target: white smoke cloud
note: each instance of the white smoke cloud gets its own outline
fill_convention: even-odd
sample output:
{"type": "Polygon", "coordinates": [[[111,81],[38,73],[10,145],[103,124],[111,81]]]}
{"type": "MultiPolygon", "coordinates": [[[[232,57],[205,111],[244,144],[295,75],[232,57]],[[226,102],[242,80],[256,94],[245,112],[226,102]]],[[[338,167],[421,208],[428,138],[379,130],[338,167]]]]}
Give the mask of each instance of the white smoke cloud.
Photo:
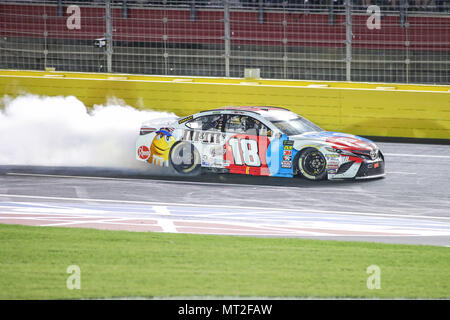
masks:
{"type": "Polygon", "coordinates": [[[0,99],[0,165],[78,166],[128,168],[142,168],[143,164],[135,159],[135,142],[138,135],[141,123],[145,120],[176,116],[172,113],[151,111],[140,111],[117,101],[110,102],[105,106],[96,104],[90,111],[80,100],[72,96],[51,97],[31,95],[23,95],[16,98],[6,96],[0,99]]]}

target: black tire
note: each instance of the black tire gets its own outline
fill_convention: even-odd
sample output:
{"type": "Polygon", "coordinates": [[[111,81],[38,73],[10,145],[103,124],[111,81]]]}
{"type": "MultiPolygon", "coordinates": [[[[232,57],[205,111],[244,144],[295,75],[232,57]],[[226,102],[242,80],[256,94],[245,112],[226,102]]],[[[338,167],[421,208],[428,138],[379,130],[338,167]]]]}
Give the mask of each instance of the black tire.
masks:
{"type": "Polygon", "coordinates": [[[182,141],[173,145],[170,151],[169,156],[169,162],[171,167],[175,169],[176,172],[183,175],[196,175],[200,174],[201,170],[201,161],[200,154],[192,144],[186,141],[182,141]]]}
{"type": "Polygon", "coordinates": [[[320,151],[315,148],[308,148],[301,151],[296,159],[296,164],[298,171],[301,175],[303,177],[309,180],[323,180],[327,178],[327,162],[325,157],[320,151]]]}

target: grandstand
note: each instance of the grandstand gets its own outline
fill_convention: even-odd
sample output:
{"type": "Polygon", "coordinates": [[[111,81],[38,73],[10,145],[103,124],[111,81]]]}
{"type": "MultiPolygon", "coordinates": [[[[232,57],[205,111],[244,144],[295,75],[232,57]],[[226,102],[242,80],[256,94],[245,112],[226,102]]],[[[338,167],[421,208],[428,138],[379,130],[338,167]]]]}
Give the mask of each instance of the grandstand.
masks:
{"type": "Polygon", "coordinates": [[[189,76],[244,77],[245,68],[258,68],[262,78],[288,79],[446,84],[450,84],[450,9],[447,1],[366,0],[360,1],[311,0],[307,1],[238,1],[232,0],[196,1],[0,1],[0,69],[52,70],[94,72],[106,72],[189,76]],[[366,11],[369,5],[377,5],[380,9],[380,29],[368,29],[367,21],[375,13],[366,11]],[[79,5],[79,28],[68,28],[68,19],[75,13],[67,10],[70,5],[79,5]],[[105,39],[104,45],[96,45],[96,39],[105,39]]]}

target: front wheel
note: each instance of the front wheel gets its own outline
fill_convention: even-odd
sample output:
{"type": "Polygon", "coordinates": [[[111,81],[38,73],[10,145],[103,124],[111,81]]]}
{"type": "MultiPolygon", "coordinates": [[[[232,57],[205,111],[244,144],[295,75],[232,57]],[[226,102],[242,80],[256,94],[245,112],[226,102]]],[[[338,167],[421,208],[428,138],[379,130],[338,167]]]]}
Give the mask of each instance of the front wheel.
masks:
{"type": "Polygon", "coordinates": [[[311,180],[324,180],[327,176],[327,163],[325,158],[323,154],[318,150],[314,148],[307,148],[301,152],[299,157],[297,159],[297,166],[299,171],[304,178],[311,180]]]}
{"type": "Polygon", "coordinates": [[[169,161],[171,166],[179,173],[185,175],[195,175],[199,174],[201,170],[200,155],[194,146],[190,143],[185,141],[180,142],[175,144],[171,149],[169,155],[169,161]]]}

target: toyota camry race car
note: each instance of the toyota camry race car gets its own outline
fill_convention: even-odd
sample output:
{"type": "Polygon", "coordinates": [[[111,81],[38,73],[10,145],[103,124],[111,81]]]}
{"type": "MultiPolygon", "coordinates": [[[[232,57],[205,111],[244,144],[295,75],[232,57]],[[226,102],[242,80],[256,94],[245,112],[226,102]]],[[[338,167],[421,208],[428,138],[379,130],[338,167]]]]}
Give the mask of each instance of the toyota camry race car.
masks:
{"type": "Polygon", "coordinates": [[[144,122],[140,130],[140,135],[136,142],[136,159],[155,165],[172,168],[180,174],[198,174],[202,168],[208,168],[213,171],[254,175],[290,177],[299,176],[312,180],[354,178],[358,179],[384,177],[384,156],[378,147],[370,140],[349,134],[325,131],[310,121],[286,109],[277,107],[251,107],[228,107],[200,112],[186,117],[144,122]]]}

